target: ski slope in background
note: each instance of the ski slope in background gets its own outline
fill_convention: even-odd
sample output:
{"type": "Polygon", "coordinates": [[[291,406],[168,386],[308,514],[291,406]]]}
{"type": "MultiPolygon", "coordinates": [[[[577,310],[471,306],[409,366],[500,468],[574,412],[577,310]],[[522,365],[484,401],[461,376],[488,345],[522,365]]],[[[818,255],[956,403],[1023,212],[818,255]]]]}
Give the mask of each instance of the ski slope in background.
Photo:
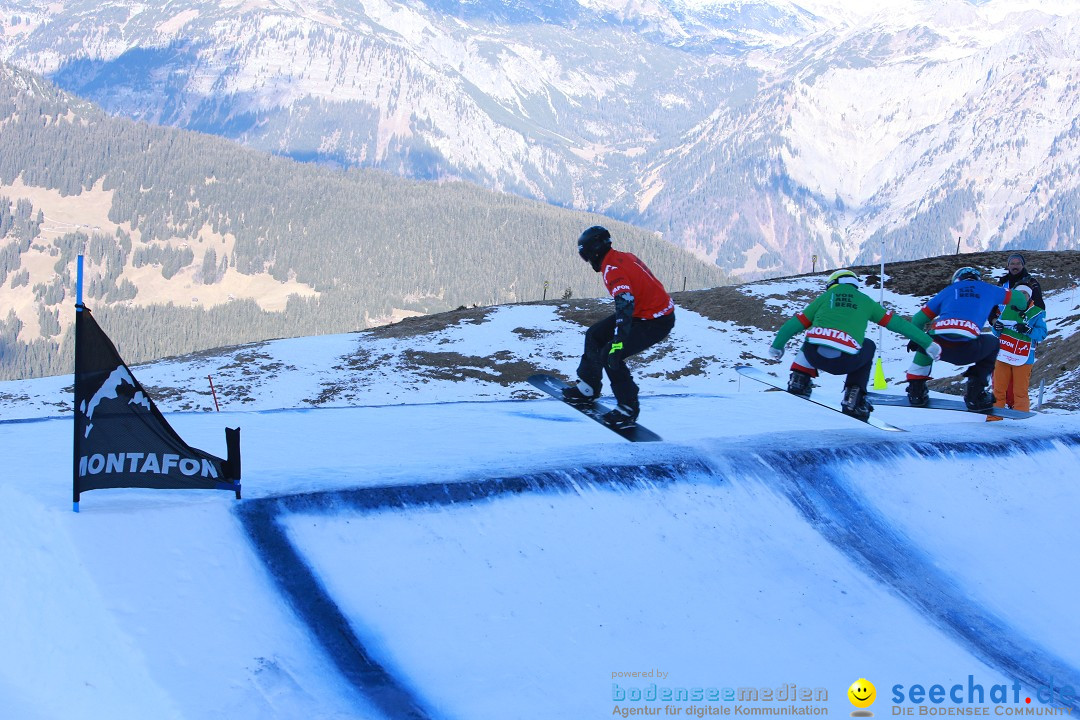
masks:
{"type": "MultiPolygon", "coordinates": [[[[636,446],[525,386],[418,374],[395,353],[416,339],[367,341],[362,334],[280,341],[249,348],[247,364],[205,357],[132,368],[143,385],[191,388],[157,401],[179,434],[196,447],[223,455],[223,427],[242,427],[244,500],[209,491],[102,490],[83,494],[80,514],[71,513],[71,419],[62,413],[71,377],[0,384],[0,443],[6,468],[0,486],[0,555],[7,578],[0,602],[0,716],[24,718],[405,718],[507,719],[609,718],[630,710],[699,717],[710,711],[805,709],[837,717],[853,710],[845,691],[859,677],[877,685],[876,716],[933,708],[985,708],[988,715],[1077,707],[1062,686],[1080,689],[1080,625],[1075,621],[1077,524],[1080,421],[1062,410],[1023,421],[984,422],[980,415],[884,407],[877,414],[910,432],[889,434],[737,377],[730,367],[763,350],[767,333],[720,324],[682,310],[672,340],[639,368],[644,422],[666,442],[636,446]],[[652,684],[660,690],[792,689],[819,697],[815,701],[648,701],[652,684]],[[207,373],[222,385],[246,381],[251,402],[226,403],[221,413],[168,412],[198,396],[207,373]],[[909,690],[963,685],[962,702],[913,702],[909,690]],[[349,361],[364,354],[387,358],[376,371],[357,371],[349,361]],[[701,373],[680,373],[692,357],[711,357],[701,373]],[[337,387],[336,404],[311,405],[328,387],[337,387]],[[985,688],[983,703],[968,701],[969,684],[985,688]],[[1008,687],[1007,703],[990,700],[994,685],[1008,687]]],[[[559,321],[550,305],[500,308],[480,323],[448,327],[423,339],[426,349],[482,358],[502,350],[540,370],[573,371],[582,329],[559,321]]],[[[838,398],[839,380],[826,378],[815,392],[838,398]]],[[[902,373],[902,350],[896,347],[888,373],[902,373]]]]}

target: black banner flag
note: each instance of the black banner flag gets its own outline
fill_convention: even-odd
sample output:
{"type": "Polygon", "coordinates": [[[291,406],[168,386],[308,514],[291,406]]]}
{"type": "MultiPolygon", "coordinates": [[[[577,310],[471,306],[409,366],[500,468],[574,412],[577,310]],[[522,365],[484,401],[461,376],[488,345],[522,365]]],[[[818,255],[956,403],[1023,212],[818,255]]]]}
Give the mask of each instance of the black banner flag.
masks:
{"type": "Polygon", "coordinates": [[[226,428],[227,460],[188,446],[171,427],[121,358],[114,345],[98,325],[88,309],[80,305],[76,311],[75,356],[74,500],[77,509],[81,491],[108,488],[207,489],[233,490],[240,497],[240,462],[239,429],[226,428]]]}

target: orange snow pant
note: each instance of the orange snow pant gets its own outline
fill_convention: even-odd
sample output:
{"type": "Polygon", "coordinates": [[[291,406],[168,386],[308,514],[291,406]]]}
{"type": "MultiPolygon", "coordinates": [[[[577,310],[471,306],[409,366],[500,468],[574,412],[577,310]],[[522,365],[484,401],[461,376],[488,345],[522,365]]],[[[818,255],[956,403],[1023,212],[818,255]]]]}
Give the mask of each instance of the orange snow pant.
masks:
{"type": "Polygon", "coordinates": [[[994,407],[1004,408],[1008,403],[1014,410],[1030,411],[1029,388],[1030,378],[1033,365],[1029,363],[1017,366],[998,361],[995,366],[993,377],[993,390],[995,398],[994,407]],[[1006,396],[1011,394],[1011,398],[1006,396]]]}

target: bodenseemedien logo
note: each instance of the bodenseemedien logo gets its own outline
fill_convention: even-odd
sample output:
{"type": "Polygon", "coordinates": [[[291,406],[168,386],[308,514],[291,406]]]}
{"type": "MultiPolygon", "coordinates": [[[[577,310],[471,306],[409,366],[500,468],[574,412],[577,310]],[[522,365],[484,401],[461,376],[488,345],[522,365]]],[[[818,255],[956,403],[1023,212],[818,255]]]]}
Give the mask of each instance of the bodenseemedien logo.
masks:
{"type": "Polygon", "coordinates": [[[611,699],[615,704],[611,714],[627,718],[633,716],[672,716],[701,718],[717,716],[825,716],[829,714],[827,688],[799,686],[795,683],[784,683],[778,686],[764,686],[684,685],[671,682],[668,672],[657,669],[643,671],[630,671],[618,670],[612,672],[611,699]],[[638,678],[658,678],[662,684],[651,682],[643,686],[625,683],[625,677],[638,678]]]}
{"type": "Polygon", "coordinates": [[[848,696],[849,700],[856,709],[849,714],[853,717],[873,717],[874,713],[868,709],[876,699],[876,688],[872,683],[864,678],[860,678],[849,687],[848,692],[848,696]]]}

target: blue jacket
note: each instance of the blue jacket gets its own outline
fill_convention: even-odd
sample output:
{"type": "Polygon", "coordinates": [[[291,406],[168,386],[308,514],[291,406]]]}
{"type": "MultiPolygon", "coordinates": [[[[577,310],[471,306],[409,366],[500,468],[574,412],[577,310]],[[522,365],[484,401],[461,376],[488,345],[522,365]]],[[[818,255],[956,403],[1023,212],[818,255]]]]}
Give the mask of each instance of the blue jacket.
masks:
{"type": "Polygon", "coordinates": [[[1028,298],[1020,293],[982,281],[963,280],[949,285],[928,301],[926,305],[912,317],[912,323],[921,328],[932,321],[926,332],[932,336],[952,341],[968,341],[978,338],[992,311],[999,305],[1010,305],[1016,297],[1026,304],[1028,298]]]}

